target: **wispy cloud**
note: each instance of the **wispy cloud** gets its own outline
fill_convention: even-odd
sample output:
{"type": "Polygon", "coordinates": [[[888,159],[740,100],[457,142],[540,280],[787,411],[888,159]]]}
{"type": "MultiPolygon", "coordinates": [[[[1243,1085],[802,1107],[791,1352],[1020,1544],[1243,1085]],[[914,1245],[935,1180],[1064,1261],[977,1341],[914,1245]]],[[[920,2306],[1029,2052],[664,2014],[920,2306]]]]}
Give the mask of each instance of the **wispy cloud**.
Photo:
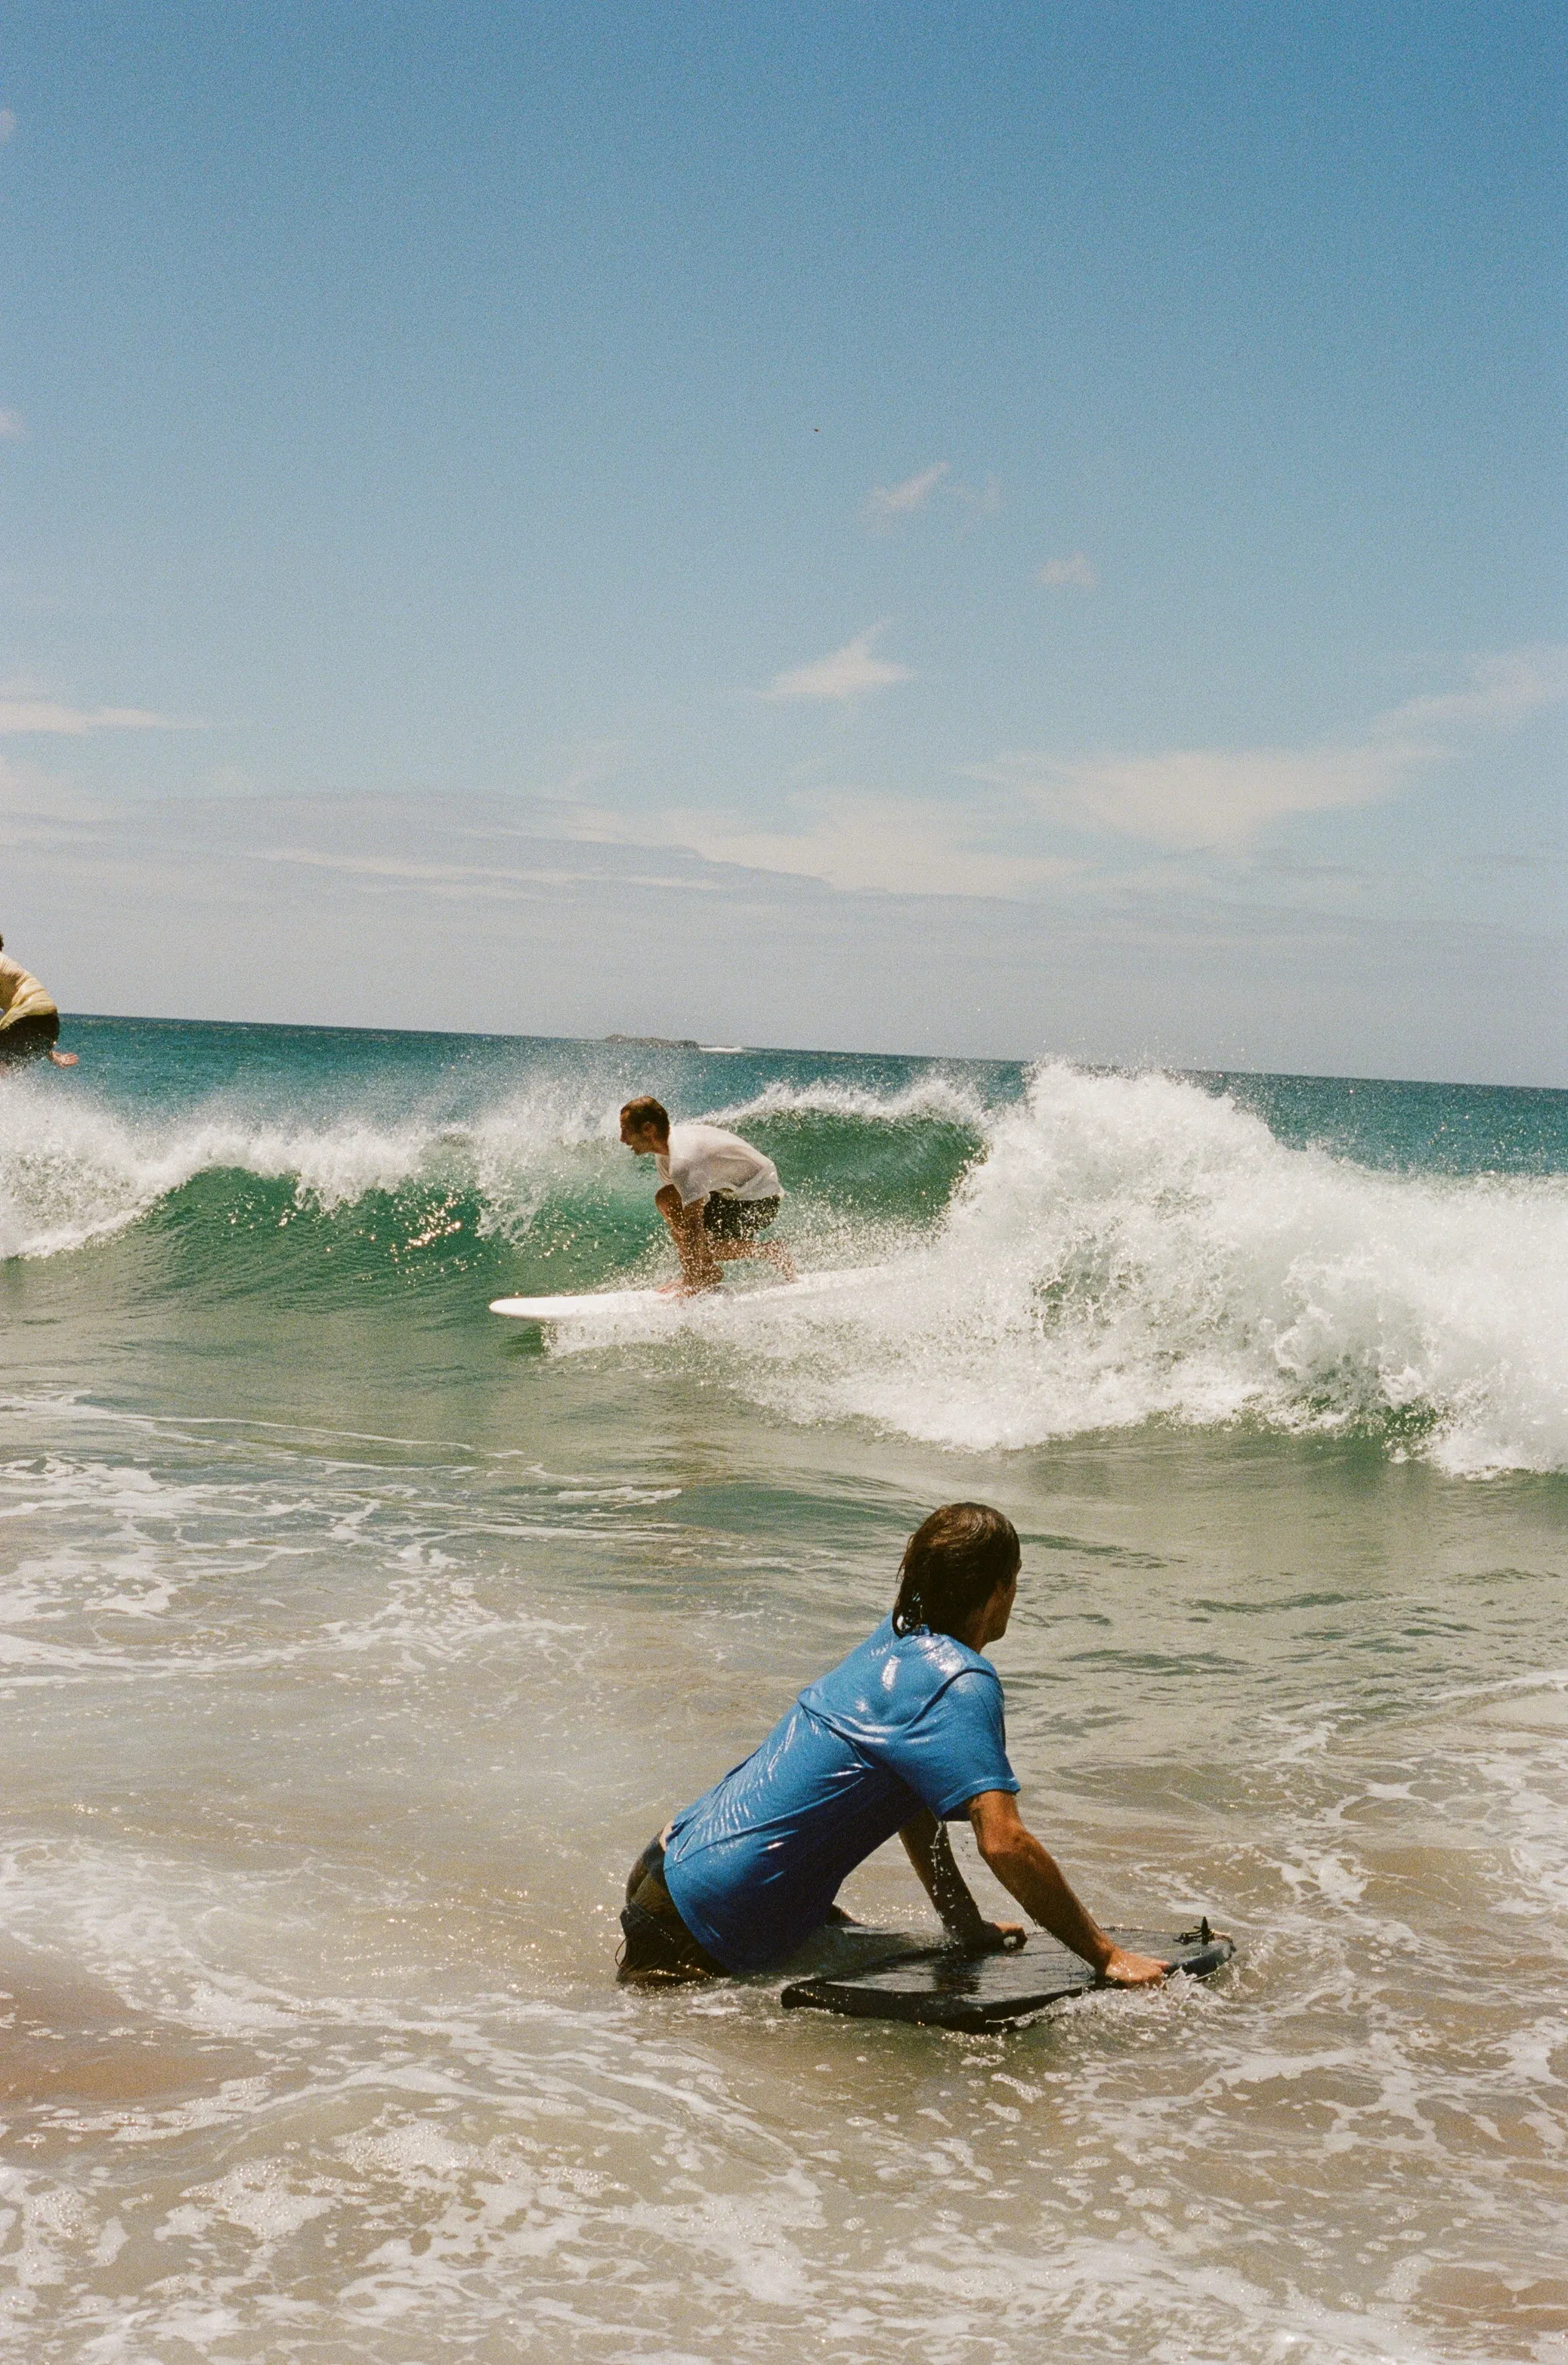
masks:
{"type": "Polygon", "coordinates": [[[998,476],[990,474],[979,489],[960,481],[955,481],[946,489],[951,499],[961,505],[967,513],[959,527],[960,537],[971,531],[980,519],[996,515],[1002,509],[1002,487],[998,476]]]}
{"type": "Polygon", "coordinates": [[[949,464],[944,460],[892,486],[875,486],[860,505],[861,521],[875,531],[887,532],[900,520],[927,509],[935,498],[960,507],[966,513],[958,530],[962,536],[982,518],[996,515],[1002,507],[1001,481],[991,474],[979,488],[951,476],[949,464]]]}
{"type": "Polygon", "coordinates": [[[770,701],[846,701],[914,678],[912,669],[872,655],[872,644],[886,626],[880,622],[859,634],[830,655],[808,664],[778,673],[760,696],[770,701]]]}
{"type": "Polygon", "coordinates": [[[26,424],[20,414],[11,409],[0,409],[0,440],[20,440],[27,435],[26,424]]]}
{"type": "Polygon", "coordinates": [[[174,717],[134,708],[76,709],[50,700],[25,698],[0,698],[0,734],[40,734],[77,736],[102,730],[174,730],[204,727],[193,719],[174,717]]]}
{"type": "Polygon", "coordinates": [[[1394,735],[1452,727],[1512,727],[1536,712],[1568,699],[1568,646],[1540,644],[1510,652],[1473,658],[1470,666],[1470,686],[1458,691],[1410,700],[1378,718],[1373,729],[1394,735]]]}
{"type": "Polygon", "coordinates": [[[710,863],[816,880],[843,891],[997,898],[1009,898],[1072,873],[1079,866],[1061,857],[994,850],[974,843],[980,832],[974,811],[961,803],[847,790],[805,792],[790,801],[797,826],[760,830],[735,813],[673,810],[648,821],[622,823],[624,842],[677,845],[710,863]]]}
{"type": "Polygon", "coordinates": [[[1568,698],[1568,648],[1543,646],[1474,659],[1468,689],[1409,701],[1373,719],[1362,741],[1310,747],[1197,748],[1068,759],[1029,751],[1009,752],[990,764],[967,768],[967,777],[1012,790],[1039,814],[1059,824],[1128,836],[1179,850],[1242,846],[1268,824],[1286,816],[1374,803],[1398,793],[1423,771],[1462,754],[1478,734],[1514,728],[1536,712],[1568,698]]]}
{"type": "MultiPolygon", "coordinates": [[[[601,869],[578,867],[516,868],[431,862],[368,853],[342,854],[297,846],[247,850],[253,861],[330,871],[395,889],[423,887],[454,896],[504,897],[519,889],[558,888],[598,883],[605,877],[601,869]]],[[[622,885],[716,891],[716,883],[701,877],[622,871],[616,874],[622,885]]]]}
{"type": "Polygon", "coordinates": [[[900,518],[918,511],[926,506],[932,495],[949,472],[949,463],[942,461],[890,487],[874,487],[860,507],[863,520],[869,524],[886,526],[900,518]]]}
{"type": "Polygon", "coordinates": [[[1301,751],[1277,748],[1180,750],[1072,761],[1024,752],[1006,754],[991,765],[970,768],[969,777],[1013,790],[1036,812],[1058,824],[1121,835],[1182,850],[1245,842],[1268,822],[1289,814],[1375,802],[1394,791],[1425,752],[1393,743],[1385,746],[1332,747],[1301,751]]]}
{"type": "Polygon", "coordinates": [[[1085,554],[1079,550],[1070,556],[1052,558],[1036,570],[1034,580],[1047,588],[1061,588],[1074,587],[1092,589],[1097,587],[1099,579],[1095,567],[1085,554]]]}

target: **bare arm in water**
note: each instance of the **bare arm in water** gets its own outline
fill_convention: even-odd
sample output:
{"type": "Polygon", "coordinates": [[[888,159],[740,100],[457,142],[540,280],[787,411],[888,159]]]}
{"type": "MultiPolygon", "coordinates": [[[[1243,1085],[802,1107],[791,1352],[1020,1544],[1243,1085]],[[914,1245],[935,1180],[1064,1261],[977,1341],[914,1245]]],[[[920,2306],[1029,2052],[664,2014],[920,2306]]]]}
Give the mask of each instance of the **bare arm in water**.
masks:
{"type": "Polygon", "coordinates": [[[992,1790],[969,1800],[969,1812],[980,1850],[991,1873],[1031,1915],[1065,1946],[1089,1962],[1102,1979],[1119,1986],[1156,1984],[1172,1967],[1168,1962],[1126,1951],[1107,1936],[1080,1901],[1053,1858],[1024,1824],[1014,1794],[992,1790]]]}
{"type": "MultiPolygon", "coordinates": [[[[981,1855],[992,1873],[1034,1919],[1111,1985],[1136,1986],[1158,1983],[1170,1968],[1169,1963],[1120,1949],[1100,1928],[1074,1893],[1054,1859],[1024,1824],[1013,1793],[991,1790],[969,1800],[969,1812],[981,1855]]],[[[900,1835],[912,1864],[950,1935],[967,1945],[997,1947],[1022,1943],[1021,1926],[986,1921],[954,1861],[945,1828],[928,1811],[904,1827],[900,1835]]]]}
{"type": "Polygon", "coordinates": [[[1022,1925],[995,1923],[984,1918],[954,1858],[946,1827],[927,1810],[900,1830],[900,1838],[915,1872],[950,1937],[970,1948],[993,1950],[1022,1945],[1025,1934],[1022,1925]]]}

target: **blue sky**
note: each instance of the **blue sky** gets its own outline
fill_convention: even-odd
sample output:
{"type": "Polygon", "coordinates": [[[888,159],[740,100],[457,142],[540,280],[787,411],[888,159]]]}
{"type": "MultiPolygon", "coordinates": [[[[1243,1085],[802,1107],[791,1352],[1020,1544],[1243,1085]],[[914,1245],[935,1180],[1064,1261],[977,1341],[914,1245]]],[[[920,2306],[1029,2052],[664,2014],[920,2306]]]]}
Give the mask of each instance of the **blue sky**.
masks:
{"type": "Polygon", "coordinates": [[[1564,22],[1548,6],[51,6],[14,18],[4,60],[0,927],[70,1008],[578,1033],[624,1028],[764,1042],[1347,1070],[1564,1083],[1564,22]]]}

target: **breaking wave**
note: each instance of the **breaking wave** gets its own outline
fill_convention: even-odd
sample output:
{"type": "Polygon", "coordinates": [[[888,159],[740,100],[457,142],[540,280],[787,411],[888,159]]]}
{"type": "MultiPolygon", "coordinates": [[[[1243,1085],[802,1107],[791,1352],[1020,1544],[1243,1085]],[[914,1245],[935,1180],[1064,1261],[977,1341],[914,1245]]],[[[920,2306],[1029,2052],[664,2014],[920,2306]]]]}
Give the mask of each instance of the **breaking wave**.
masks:
{"type": "MultiPolygon", "coordinates": [[[[773,1079],[712,1114],[742,1126],[777,1159],[790,1192],[785,1222],[806,1265],[875,1267],[810,1300],[746,1295],[700,1307],[682,1334],[637,1344],[655,1358],[689,1354],[695,1333],[739,1393],[794,1419],[861,1419],[955,1449],[1013,1449],[1153,1420],[1359,1434],[1464,1474],[1568,1468],[1568,1177],[1551,1173],[1454,1175],[1377,1167],[1286,1140],[1235,1098],[1174,1077],[1100,1075],[1048,1062],[1009,1096],[934,1071],[890,1091],[773,1079]]],[[[129,1112],[25,1080],[9,1086],[0,1117],[0,1258],[103,1255],[151,1232],[179,1241],[185,1285],[357,1295],[396,1286],[445,1287],[455,1318],[473,1319],[492,1290],[603,1286],[653,1271],[662,1248],[647,1181],[616,1143],[613,1099],[585,1080],[538,1078],[462,1115],[338,1106],[297,1118],[214,1103],[179,1115],[129,1112]]]]}
{"type": "Polygon", "coordinates": [[[1422,1176],[1370,1171],[1316,1149],[1284,1147],[1260,1118],[1193,1084],[1159,1075],[1108,1078],[1052,1063],[1034,1074],[1022,1103],[994,1117],[984,1154],[958,1186],[937,1234],[833,1299],[746,1308],[748,1356],[762,1359],[756,1391],[783,1409],[868,1418],[931,1442],[980,1450],[1024,1447],[1091,1429],[1126,1428],[1159,1418],[1203,1426],[1247,1421],[1292,1431],[1361,1431],[1465,1474],[1568,1468],[1568,1179],[1422,1176]]]}

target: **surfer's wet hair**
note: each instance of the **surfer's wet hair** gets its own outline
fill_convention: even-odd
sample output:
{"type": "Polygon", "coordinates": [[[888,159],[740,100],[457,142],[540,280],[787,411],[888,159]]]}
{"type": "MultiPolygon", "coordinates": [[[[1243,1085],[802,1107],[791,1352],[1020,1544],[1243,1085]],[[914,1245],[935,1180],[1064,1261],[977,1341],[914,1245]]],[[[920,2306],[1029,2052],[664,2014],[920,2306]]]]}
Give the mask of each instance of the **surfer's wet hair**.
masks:
{"type": "Polygon", "coordinates": [[[667,1135],[670,1126],[668,1112],[656,1098],[645,1095],[632,1099],[622,1105],[620,1114],[622,1122],[630,1122],[635,1129],[649,1130],[667,1135]]]}
{"type": "Polygon", "coordinates": [[[892,1614],[894,1631],[903,1635],[920,1627],[956,1636],[996,1590],[1016,1575],[1021,1564],[1021,1548],[1014,1526],[1003,1514],[983,1504],[962,1502],[946,1506],[932,1513],[909,1540],[901,1564],[899,1589],[892,1614]]]}

